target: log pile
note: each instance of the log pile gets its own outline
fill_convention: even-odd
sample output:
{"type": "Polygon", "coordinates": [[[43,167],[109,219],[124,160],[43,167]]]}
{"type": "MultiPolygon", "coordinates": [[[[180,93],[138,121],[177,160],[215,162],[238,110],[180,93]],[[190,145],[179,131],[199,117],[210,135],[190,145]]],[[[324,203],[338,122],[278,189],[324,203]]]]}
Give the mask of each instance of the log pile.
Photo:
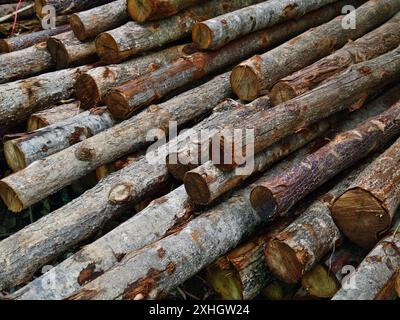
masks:
{"type": "MultiPolygon", "coordinates": [[[[115,299],[138,300],[163,298],[201,273],[218,298],[240,300],[263,299],[394,299],[400,294],[400,155],[400,0],[234,0],[95,0],[36,0],[18,19],[32,18],[33,12],[42,20],[45,5],[53,6],[62,23],[53,28],[15,34],[0,41],[0,199],[17,222],[28,215],[31,219],[20,228],[6,233],[0,216],[0,290],[8,300],[94,300],[115,299]],[[37,273],[47,264],[55,264],[47,273],[37,273]],[[343,27],[357,17],[355,28],[343,27]],[[344,13],[343,7],[354,6],[354,12],[344,13]]],[[[17,1],[0,1],[0,12],[6,22],[17,1]]]]}

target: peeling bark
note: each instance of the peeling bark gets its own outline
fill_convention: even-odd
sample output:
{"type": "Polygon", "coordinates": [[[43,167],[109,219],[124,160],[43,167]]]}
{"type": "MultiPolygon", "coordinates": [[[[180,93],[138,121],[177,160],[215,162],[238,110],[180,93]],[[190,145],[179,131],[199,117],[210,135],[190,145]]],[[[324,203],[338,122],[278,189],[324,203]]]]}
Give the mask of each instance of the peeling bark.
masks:
{"type": "Polygon", "coordinates": [[[48,12],[42,13],[42,8],[47,5],[52,5],[56,10],[56,14],[68,14],[89,9],[107,3],[111,2],[113,0],[35,0],[35,11],[37,16],[43,18],[48,12]]]}
{"type": "Polygon", "coordinates": [[[344,29],[342,23],[346,17],[340,16],[331,21],[316,28],[310,30],[274,49],[262,55],[257,55],[234,68],[231,78],[232,89],[239,98],[243,100],[252,100],[271,88],[277,81],[301,69],[326,56],[336,49],[340,48],[350,40],[356,39],[380,25],[390,18],[400,10],[400,2],[397,0],[384,0],[380,1],[369,1],[355,10],[355,12],[349,15],[356,15],[357,19],[357,28],[344,29]]]}

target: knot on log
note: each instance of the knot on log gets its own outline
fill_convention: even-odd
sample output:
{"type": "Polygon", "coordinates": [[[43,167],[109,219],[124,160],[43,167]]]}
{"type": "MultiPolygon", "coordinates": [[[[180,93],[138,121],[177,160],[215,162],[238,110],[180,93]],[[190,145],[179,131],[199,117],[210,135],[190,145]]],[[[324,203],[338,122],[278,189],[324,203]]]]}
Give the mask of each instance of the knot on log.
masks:
{"type": "Polygon", "coordinates": [[[118,204],[127,202],[129,200],[132,193],[133,186],[128,184],[121,184],[123,185],[118,185],[112,189],[109,195],[109,200],[111,203],[118,204]]]}
{"type": "Polygon", "coordinates": [[[82,145],[78,147],[75,152],[75,156],[78,160],[83,161],[91,161],[95,158],[96,154],[96,149],[88,146],[82,145]]]}

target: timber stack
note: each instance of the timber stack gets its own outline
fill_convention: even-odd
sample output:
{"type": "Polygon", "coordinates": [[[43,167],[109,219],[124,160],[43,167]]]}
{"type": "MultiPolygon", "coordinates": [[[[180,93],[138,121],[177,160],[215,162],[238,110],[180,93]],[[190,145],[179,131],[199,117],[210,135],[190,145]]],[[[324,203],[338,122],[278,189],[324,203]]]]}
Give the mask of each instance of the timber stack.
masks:
{"type": "Polygon", "coordinates": [[[279,300],[286,299],[380,300],[399,299],[400,288],[400,0],[206,0],[54,0],[18,1],[0,0],[0,32],[6,34],[0,42],[0,197],[5,209],[0,208],[0,298],[15,300],[138,300],[193,296],[187,281],[202,281],[215,298],[240,300],[261,299],[279,300]],[[37,272],[51,262],[52,268],[41,275],[37,272]],[[9,31],[13,17],[17,22],[9,31]]]}

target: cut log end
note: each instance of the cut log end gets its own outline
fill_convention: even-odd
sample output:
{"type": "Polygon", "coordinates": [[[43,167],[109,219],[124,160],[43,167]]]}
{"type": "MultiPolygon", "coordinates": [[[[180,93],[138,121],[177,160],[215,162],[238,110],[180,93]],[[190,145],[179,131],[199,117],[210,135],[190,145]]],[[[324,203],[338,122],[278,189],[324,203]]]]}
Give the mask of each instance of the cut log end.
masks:
{"type": "Polygon", "coordinates": [[[132,1],[128,1],[128,12],[132,19],[138,22],[144,22],[148,20],[151,16],[155,8],[154,7],[154,1],[144,0],[130,0],[132,1]]]}
{"type": "Polygon", "coordinates": [[[123,59],[121,56],[118,46],[118,45],[115,40],[110,34],[106,33],[102,33],[96,38],[95,42],[96,50],[98,55],[103,62],[108,64],[121,62],[123,59]]]}
{"type": "Polygon", "coordinates": [[[208,282],[214,290],[220,295],[223,300],[242,300],[242,286],[238,276],[237,277],[236,271],[231,268],[225,268],[218,266],[220,265],[216,263],[207,269],[207,278],[208,282]]]}
{"type": "Polygon", "coordinates": [[[267,244],[265,250],[265,256],[266,262],[269,268],[274,275],[281,280],[287,283],[297,283],[301,281],[303,267],[298,259],[295,251],[283,242],[276,240],[270,240],[267,244]]]}
{"type": "Polygon", "coordinates": [[[84,41],[88,39],[89,37],[87,34],[86,29],[79,16],[80,15],[74,14],[72,14],[69,19],[70,19],[70,25],[75,35],[80,41],[84,41]]]}
{"type": "Polygon", "coordinates": [[[119,119],[125,119],[129,116],[130,112],[129,103],[129,99],[121,92],[114,90],[115,91],[111,90],[106,96],[105,99],[105,103],[108,107],[109,111],[111,112],[113,116],[119,119]]]}
{"type": "Polygon", "coordinates": [[[196,204],[203,205],[208,205],[211,201],[211,193],[209,189],[208,184],[206,180],[207,177],[202,176],[195,172],[187,172],[184,178],[185,189],[190,197],[196,204]]]}
{"type": "Polygon", "coordinates": [[[247,101],[252,101],[256,99],[260,95],[260,91],[258,78],[256,74],[252,68],[246,65],[239,65],[234,68],[232,72],[230,80],[232,89],[235,94],[242,100],[247,101]]]}
{"type": "Polygon", "coordinates": [[[175,161],[171,161],[171,159],[177,159],[178,155],[176,154],[171,154],[167,156],[167,161],[166,159],[168,172],[172,175],[172,177],[178,181],[183,181],[185,177],[185,174],[195,168],[188,164],[183,164],[175,161]]]}
{"type": "Polygon", "coordinates": [[[318,263],[314,268],[305,274],[301,280],[303,288],[310,294],[315,297],[322,298],[332,298],[337,292],[340,288],[340,285],[334,275],[333,276],[326,267],[318,263]]]}
{"type": "Polygon", "coordinates": [[[270,95],[272,104],[275,106],[290,100],[296,97],[297,95],[293,88],[288,85],[287,83],[283,82],[278,82],[271,90],[270,95]]]}
{"type": "Polygon", "coordinates": [[[0,53],[9,53],[11,50],[7,41],[3,39],[1,39],[0,42],[0,53]]]}
{"type": "Polygon", "coordinates": [[[4,143],[4,153],[6,161],[9,167],[15,172],[19,171],[25,168],[26,167],[26,163],[24,155],[19,148],[17,144],[15,144],[13,140],[11,140],[4,143]]]}
{"type": "Polygon", "coordinates": [[[250,195],[250,199],[252,207],[266,219],[270,219],[275,215],[277,208],[277,204],[274,198],[272,193],[269,189],[262,186],[256,186],[252,191],[250,195]]]}
{"type": "Polygon", "coordinates": [[[81,103],[80,105],[82,109],[88,110],[94,106],[98,105],[102,102],[102,98],[99,87],[94,79],[91,75],[85,73],[80,76],[77,80],[75,86],[76,94],[77,98],[81,103]]]}
{"type": "Polygon", "coordinates": [[[4,181],[0,181],[0,196],[3,201],[11,212],[18,213],[25,209],[25,207],[20,199],[13,189],[5,182],[4,181]]]}
{"type": "Polygon", "coordinates": [[[381,202],[370,193],[357,187],[356,189],[350,190],[336,200],[332,208],[332,212],[335,222],[341,230],[351,241],[360,246],[368,249],[372,248],[381,237],[384,232],[387,231],[391,224],[391,218],[387,211],[382,206],[381,202]]]}
{"type": "Polygon", "coordinates": [[[42,13],[43,6],[44,7],[46,5],[46,1],[44,0],[35,0],[35,3],[34,8],[36,15],[40,18],[42,18],[46,15],[42,13]]]}
{"type": "Polygon", "coordinates": [[[197,44],[201,49],[206,49],[210,48],[212,40],[212,32],[208,26],[206,24],[202,23],[197,23],[193,28],[192,32],[192,36],[193,42],[197,44]]]}
{"type": "Polygon", "coordinates": [[[45,120],[41,118],[34,115],[33,116],[32,114],[28,120],[27,127],[27,131],[30,132],[43,128],[49,125],[45,120]]]}

